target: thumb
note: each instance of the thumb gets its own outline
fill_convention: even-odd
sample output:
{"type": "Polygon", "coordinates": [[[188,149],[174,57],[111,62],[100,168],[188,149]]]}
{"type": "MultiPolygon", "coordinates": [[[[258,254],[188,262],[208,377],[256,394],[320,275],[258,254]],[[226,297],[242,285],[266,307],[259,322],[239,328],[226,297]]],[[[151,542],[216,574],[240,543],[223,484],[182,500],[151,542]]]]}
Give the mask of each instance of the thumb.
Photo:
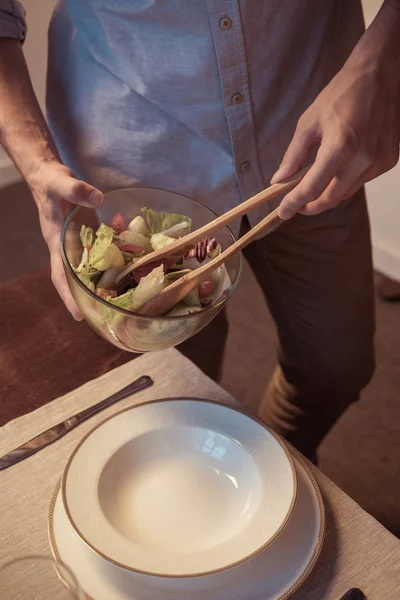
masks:
{"type": "Polygon", "coordinates": [[[311,128],[304,130],[300,130],[298,126],[294,135],[287,149],[280,166],[271,179],[271,185],[282,181],[288,178],[294,174],[302,167],[311,151],[318,141],[317,131],[311,128]]]}
{"type": "Polygon", "coordinates": [[[95,208],[101,205],[103,201],[103,195],[101,191],[87,183],[76,179],[70,175],[66,174],[60,174],[52,183],[53,193],[60,200],[66,200],[74,204],[88,207],[95,208]]]}

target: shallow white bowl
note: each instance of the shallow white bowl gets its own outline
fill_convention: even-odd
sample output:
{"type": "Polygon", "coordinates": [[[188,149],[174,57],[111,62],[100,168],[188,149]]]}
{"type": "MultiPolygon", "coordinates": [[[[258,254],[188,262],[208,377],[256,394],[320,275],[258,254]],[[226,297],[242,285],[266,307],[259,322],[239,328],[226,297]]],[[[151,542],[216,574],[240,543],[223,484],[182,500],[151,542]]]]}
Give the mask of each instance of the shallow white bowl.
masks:
{"type": "Polygon", "coordinates": [[[287,525],[275,541],[251,559],[235,567],[205,577],[177,578],[152,577],[117,567],[89,549],[76,534],[67,518],[62,501],[59,482],[52,499],[49,511],[49,540],[54,557],[67,565],[76,576],[82,589],[86,592],[85,600],[228,600],[288,600],[309,575],[313,568],[321,550],[324,531],[324,508],[318,486],[304,459],[291,448],[298,479],[298,489],[295,507],[287,525]]]}
{"type": "Polygon", "coordinates": [[[255,419],[238,410],[211,401],[195,399],[165,399],[138,405],[117,413],[90,431],[77,446],[66,465],[62,480],[62,498],[69,521],[82,540],[94,551],[107,560],[123,568],[158,577],[191,577],[213,573],[236,565],[254,556],[275,539],[287,523],[294,506],[297,487],[296,475],[291,456],[276,435],[255,419]]]}

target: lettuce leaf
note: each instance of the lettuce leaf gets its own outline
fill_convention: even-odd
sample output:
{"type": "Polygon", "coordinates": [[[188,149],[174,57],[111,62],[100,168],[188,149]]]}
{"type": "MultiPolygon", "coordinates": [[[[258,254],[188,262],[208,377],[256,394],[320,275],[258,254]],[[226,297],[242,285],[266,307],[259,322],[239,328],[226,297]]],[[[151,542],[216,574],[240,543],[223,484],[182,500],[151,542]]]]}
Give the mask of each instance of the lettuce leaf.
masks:
{"type": "Polygon", "coordinates": [[[130,288],[126,293],[122,294],[121,295],[114,298],[110,297],[107,298],[107,301],[112,304],[126,310],[131,310],[131,308],[133,301],[133,297],[135,290],[134,288],[130,288]]]}
{"type": "Polygon", "coordinates": [[[89,255],[88,250],[85,246],[82,253],[82,255],[81,260],[78,266],[75,268],[74,269],[76,273],[80,273],[86,266],[87,268],[88,257],[89,255]]]}
{"type": "Polygon", "coordinates": [[[138,215],[130,222],[128,226],[128,230],[133,233],[136,233],[145,236],[149,235],[150,233],[145,220],[142,216],[138,215]]]}
{"type": "Polygon", "coordinates": [[[202,303],[205,304],[208,302],[215,303],[224,293],[227,290],[231,287],[232,283],[227,270],[224,264],[223,264],[210,274],[210,279],[214,280],[215,286],[213,291],[208,298],[202,298],[202,303]]]}
{"type": "Polygon", "coordinates": [[[119,242],[129,244],[133,244],[142,248],[145,253],[150,253],[153,249],[149,239],[144,235],[138,232],[129,229],[121,233],[116,239],[118,243],[119,242]]]}
{"type": "Polygon", "coordinates": [[[154,269],[146,276],[141,278],[137,287],[134,289],[133,302],[131,310],[138,310],[149,300],[158,294],[164,289],[165,285],[164,268],[162,264],[154,269]]]}
{"type": "Polygon", "coordinates": [[[83,246],[83,250],[81,260],[78,266],[74,268],[75,273],[77,274],[82,283],[92,291],[95,291],[95,284],[93,280],[94,277],[99,274],[98,270],[90,266],[89,262],[92,245],[94,241],[94,230],[90,227],[82,226],[80,232],[80,238],[83,246]]]}
{"type": "Polygon", "coordinates": [[[171,283],[192,272],[191,271],[190,269],[180,269],[178,270],[173,270],[168,272],[165,276],[165,280],[169,283],[171,283]]]}
{"type": "MultiPolygon", "coordinates": [[[[119,249],[114,243],[105,248],[102,254],[98,250],[96,254],[97,258],[95,261],[90,254],[90,260],[92,267],[100,271],[104,271],[112,267],[122,267],[126,264],[122,253],[119,249]]],[[[94,247],[91,252],[92,253],[94,247]]]]}
{"type": "Polygon", "coordinates": [[[145,207],[141,210],[146,215],[151,234],[162,233],[171,237],[180,237],[190,232],[191,228],[191,220],[188,216],[172,213],[168,213],[163,211],[159,212],[153,210],[145,207]]]}
{"type": "Polygon", "coordinates": [[[80,233],[80,237],[83,247],[86,248],[89,246],[93,245],[94,239],[94,231],[91,227],[87,227],[83,224],[81,227],[80,233]]]}
{"type": "Polygon", "coordinates": [[[165,235],[176,239],[184,236],[190,233],[191,227],[191,225],[187,222],[181,222],[161,232],[165,235]]]}
{"type": "Polygon", "coordinates": [[[201,308],[201,303],[198,294],[195,290],[191,292],[190,292],[182,301],[184,305],[188,306],[201,308]]]}
{"type": "MultiPolygon", "coordinates": [[[[146,276],[142,277],[137,287],[129,289],[127,292],[114,298],[106,298],[109,303],[129,311],[134,311],[138,310],[150,299],[160,293],[165,286],[163,265],[161,265],[154,269],[146,276]]],[[[103,318],[108,321],[112,320],[115,321],[116,313],[111,310],[104,307],[102,314],[103,318]]]]}
{"type": "Polygon", "coordinates": [[[82,225],[80,232],[80,237],[83,248],[81,260],[78,266],[74,269],[76,273],[80,273],[84,268],[88,266],[89,254],[89,250],[93,244],[94,238],[94,232],[92,228],[82,225]]]}
{"type": "Polygon", "coordinates": [[[183,258],[179,265],[181,269],[188,269],[193,270],[198,268],[202,265],[201,264],[197,259],[193,257],[188,257],[190,258],[183,258]]]}
{"type": "Polygon", "coordinates": [[[100,243],[101,240],[104,239],[108,240],[108,243],[112,243],[113,237],[115,233],[113,229],[107,225],[103,223],[102,222],[96,232],[96,242],[94,243],[100,243]]]}
{"type": "MultiPolygon", "coordinates": [[[[120,321],[124,320],[124,315],[107,306],[103,304],[98,304],[98,310],[99,314],[102,320],[110,326],[116,327],[120,321]]],[[[132,298],[135,290],[132,288],[125,293],[113,298],[110,296],[105,298],[107,302],[114,305],[127,310],[131,310],[132,298]]]]}
{"type": "Polygon", "coordinates": [[[155,250],[160,249],[164,247],[169,245],[175,241],[174,239],[162,233],[158,233],[156,234],[152,234],[150,240],[151,245],[154,251],[155,250]]]}
{"type": "Polygon", "coordinates": [[[100,272],[87,266],[83,266],[78,272],[78,267],[75,271],[80,279],[84,285],[94,292],[95,290],[95,284],[92,280],[100,272]]]}
{"type": "Polygon", "coordinates": [[[222,250],[222,248],[220,244],[216,244],[218,245],[213,250],[209,251],[207,255],[211,260],[215,258],[221,254],[222,250]]]}
{"type": "Polygon", "coordinates": [[[112,228],[104,224],[101,224],[96,233],[96,238],[90,251],[89,258],[89,265],[100,270],[100,267],[96,266],[96,263],[100,262],[104,257],[106,251],[111,245],[113,241],[114,232],[112,228]]]}

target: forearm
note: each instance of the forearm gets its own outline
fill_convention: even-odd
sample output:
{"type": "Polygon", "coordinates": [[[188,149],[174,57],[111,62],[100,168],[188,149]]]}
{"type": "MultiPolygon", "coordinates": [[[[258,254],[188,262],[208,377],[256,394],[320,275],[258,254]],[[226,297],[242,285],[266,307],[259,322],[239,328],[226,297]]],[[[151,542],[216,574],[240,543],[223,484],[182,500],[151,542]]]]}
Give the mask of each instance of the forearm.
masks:
{"type": "Polygon", "coordinates": [[[41,168],[46,164],[59,162],[59,157],[55,146],[34,92],[21,46],[19,40],[6,39],[0,39],[0,141],[28,183],[35,178],[41,168]]]}
{"type": "Polygon", "coordinates": [[[352,58],[362,61],[364,69],[366,61],[370,65],[371,69],[379,69],[390,77],[394,85],[400,89],[400,0],[385,0],[375,18],[362,37],[352,53],[352,58]]]}
{"type": "Polygon", "coordinates": [[[286,152],[280,167],[270,182],[276,183],[294,174],[309,157],[315,146],[319,145],[314,163],[299,185],[282,200],[279,210],[279,217],[289,219],[298,212],[311,216],[336,207],[344,200],[351,197],[362,185],[394,167],[399,159],[400,116],[400,0],[385,0],[378,14],[359,41],[343,67],[299,119],[294,136],[286,152]]]}

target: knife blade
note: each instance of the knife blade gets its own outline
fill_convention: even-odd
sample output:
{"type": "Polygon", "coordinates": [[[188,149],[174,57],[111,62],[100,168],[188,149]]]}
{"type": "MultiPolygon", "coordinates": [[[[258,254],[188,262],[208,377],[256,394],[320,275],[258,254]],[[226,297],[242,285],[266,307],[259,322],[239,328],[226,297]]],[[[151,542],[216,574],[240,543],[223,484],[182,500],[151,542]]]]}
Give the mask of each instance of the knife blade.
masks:
{"type": "Polygon", "coordinates": [[[83,410],[60,423],[48,429],[12,451],[0,458],[0,471],[6,469],[32,455],[51,444],[62,437],[70,431],[95,414],[117,402],[154,384],[153,380],[148,376],[142,376],[127,386],[94,405],[83,410]]]}

